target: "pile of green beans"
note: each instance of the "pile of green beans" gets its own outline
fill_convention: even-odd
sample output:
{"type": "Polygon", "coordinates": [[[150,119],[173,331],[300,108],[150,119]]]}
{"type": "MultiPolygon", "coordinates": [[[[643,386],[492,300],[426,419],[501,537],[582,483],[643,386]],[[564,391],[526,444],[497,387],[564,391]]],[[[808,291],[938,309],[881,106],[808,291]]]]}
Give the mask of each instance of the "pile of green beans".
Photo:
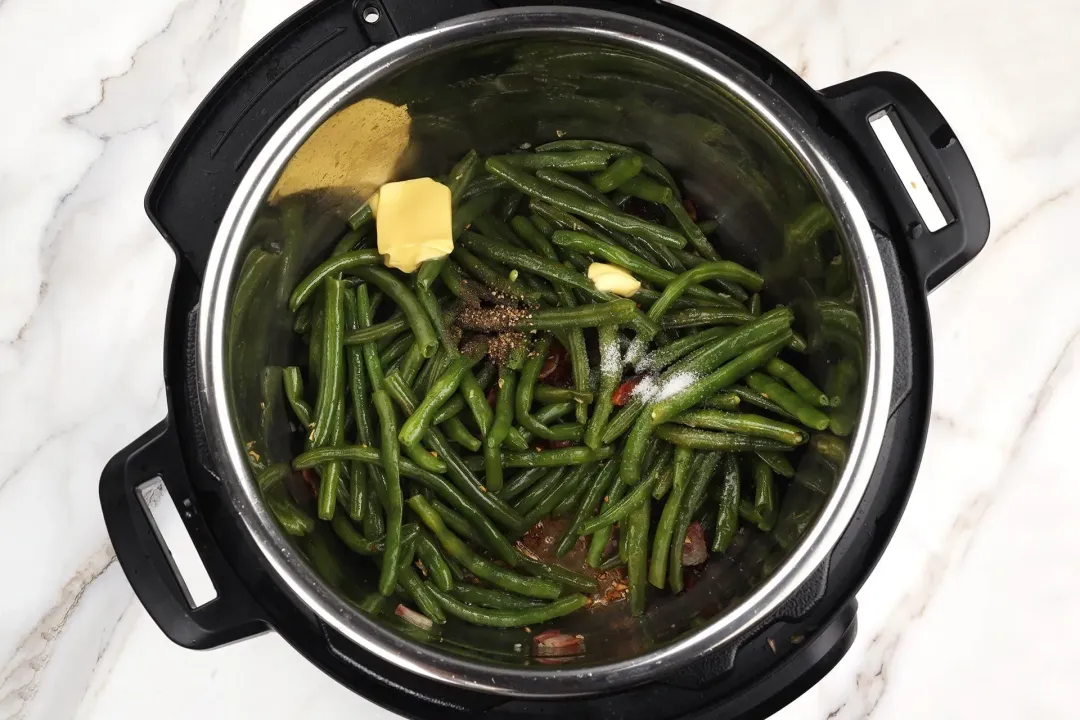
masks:
{"type": "MultiPolygon", "coordinates": [[[[697,218],[664,165],[641,150],[592,140],[560,140],[533,151],[483,158],[472,151],[444,176],[451,189],[455,251],[408,274],[385,268],[375,246],[375,217],[366,205],[349,216],[350,229],[328,257],[303,276],[294,251],[309,217],[294,203],[280,213],[288,261],[260,247],[244,266],[232,319],[238,324],[278,265],[286,275],[275,283],[275,300],[295,314],[290,326],[309,348],[305,365],[266,368],[261,379],[264,416],[274,408],[288,408],[299,454],[273,463],[252,451],[251,461],[267,506],[287,534],[337,542],[379,592],[439,623],[454,621],[504,628],[540,624],[586,608],[595,600],[615,601],[601,583],[616,567],[631,615],[641,615],[657,591],[682,592],[686,559],[700,565],[701,552],[730,553],[740,534],[758,533],[786,550],[807,530],[847,458],[846,440],[858,415],[859,368],[849,357],[818,382],[807,373],[809,352],[837,355],[829,337],[849,346],[860,339],[861,324],[843,277],[831,270],[837,298],[817,301],[818,318],[800,318],[788,306],[762,307],[770,292],[762,275],[728,259],[706,237],[718,223],[697,218]],[[585,274],[591,261],[620,265],[643,283],[639,294],[625,299],[597,289],[585,274]],[[799,319],[829,330],[809,343],[792,328],[799,319]],[[558,536],[535,542],[538,530],[551,517],[564,517],[558,536]],[[651,208],[638,216],[627,210],[627,198],[651,208]],[[703,536],[708,548],[692,547],[703,536]]],[[[817,204],[788,226],[801,236],[830,231],[817,204]]],[[[373,612],[392,612],[394,603],[376,602],[368,592],[356,604],[373,612]]],[[[332,561],[332,553],[319,553],[320,568],[332,561]]]]}

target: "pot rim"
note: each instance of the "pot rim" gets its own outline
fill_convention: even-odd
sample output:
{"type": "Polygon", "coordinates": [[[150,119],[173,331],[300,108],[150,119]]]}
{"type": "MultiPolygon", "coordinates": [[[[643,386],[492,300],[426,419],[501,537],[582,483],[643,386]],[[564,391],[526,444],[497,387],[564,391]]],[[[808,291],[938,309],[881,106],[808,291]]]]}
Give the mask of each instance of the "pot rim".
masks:
{"type": "Polygon", "coordinates": [[[199,400],[214,468],[233,506],[280,585],[320,619],[355,644],[406,671],[453,686],[503,696],[560,698],[609,692],[670,673],[739,636],[781,604],[825,561],[861,503],[883,441],[890,403],[894,343],[890,294],[881,257],[868,219],[855,194],[807,124],[772,89],[733,60],[698,41],[654,23],[615,13],[577,8],[523,8],[470,15],[376,48],[338,71],[300,103],[257,155],[229,204],[212,246],[201,292],[196,353],[199,400]],[[321,581],[264,508],[241,441],[232,425],[225,367],[225,333],[230,294],[237,273],[244,234],[290,157],[321,123],[370,85],[410,64],[418,54],[446,50],[489,39],[544,34],[638,49],[719,85],[763,120],[801,163],[833,213],[851,256],[864,311],[866,346],[866,391],[847,464],[832,495],[804,539],[774,572],[742,602],[707,625],[649,653],[613,663],[526,669],[481,663],[408,640],[370,619],[321,581]]]}

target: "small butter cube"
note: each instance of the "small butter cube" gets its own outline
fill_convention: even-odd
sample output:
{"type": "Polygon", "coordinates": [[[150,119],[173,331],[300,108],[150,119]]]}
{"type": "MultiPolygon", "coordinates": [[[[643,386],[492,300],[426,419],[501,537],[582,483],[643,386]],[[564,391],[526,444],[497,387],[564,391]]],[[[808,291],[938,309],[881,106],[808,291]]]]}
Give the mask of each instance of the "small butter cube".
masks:
{"type": "Polygon", "coordinates": [[[612,293],[624,297],[632,297],[641,287],[641,283],[628,272],[622,268],[612,265],[600,263],[592,263],[587,270],[588,276],[598,290],[612,293]]]}
{"type": "Polygon", "coordinates": [[[374,202],[370,202],[376,218],[377,246],[387,266],[409,273],[414,272],[423,261],[447,256],[453,251],[451,205],[451,193],[448,187],[429,178],[389,183],[381,187],[374,202]]]}

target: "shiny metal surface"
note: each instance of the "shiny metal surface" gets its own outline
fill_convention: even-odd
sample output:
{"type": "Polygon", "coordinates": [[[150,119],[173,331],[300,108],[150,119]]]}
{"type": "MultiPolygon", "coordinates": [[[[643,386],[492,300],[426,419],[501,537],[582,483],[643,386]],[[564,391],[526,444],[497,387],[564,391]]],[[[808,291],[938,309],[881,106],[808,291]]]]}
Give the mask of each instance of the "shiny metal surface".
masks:
{"type": "MultiPolygon", "coordinates": [[[[744,632],[792,593],[827,556],[854,513],[865,490],[883,438],[893,370],[891,309],[880,256],[866,216],[850,187],[801,119],[774,93],[722,54],[667,29],[620,15],[573,9],[525,9],[472,16],[401,40],[367,54],[332,77],[301,104],[258,155],[222,221],[205,276],[198,327],[198,367],[202,411],[222,486],[282,585],[323,620],[359,646],[407,670],[439,681],[492,693],[521,696],[569,696],[608,691],[642,682],[691,662],[744,632]],[[575,662],[552,666],[526,664],[511,648],[529,636],[448,626],[441,644],[425,644],[363,614],[312,567],[310,546],[298,545],[281,532],[261,502],[245,455],[252,437],[287,459],[287,449],[258,428],[257,378],[261,363],[285,364],[296,352],[284,338],[290,331],[279,302],[267,296],[245,332],[244,350],[231,349],[230,304],[238,271],[251,244],[253,221],[269,212],[266,201],[285,167],[313,132],[339,110],[370,96],[409,107],[412,125],[410,141],[392,174],[393,178],[445,172],[453,160],[474,145],[483,153],[509,150],[522,142],[568,137],[597,137],[646,147],[671,167],[700,206],[720,219],[726,254],[763,265],[783,300],[798,301],[821,280],[805,263],[785,263],[784,229],[808,203],[820,198],[832,211],[841,254],[846,257],[862,312],[863,345],[853,350],[865,356],[865,396],[846,467],[813,527],[786,558],[766,557],[767,546],[750,536],[740,566],[718,566],[691,590],[673,599],[650,599],[650,611],[640,623],[614,610],[568,619],[560,628],[587,634],[587,656],[575,662]]],[[[307,260],[312,261],[335,240],[333,221],[312,241],[307,260]]]]}

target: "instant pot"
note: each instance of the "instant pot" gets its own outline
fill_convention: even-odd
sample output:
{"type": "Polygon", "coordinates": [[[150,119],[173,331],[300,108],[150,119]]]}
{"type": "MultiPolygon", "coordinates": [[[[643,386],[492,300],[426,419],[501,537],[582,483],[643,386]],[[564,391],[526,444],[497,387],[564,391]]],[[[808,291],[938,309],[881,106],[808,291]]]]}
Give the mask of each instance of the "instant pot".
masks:
{"type": "MultiPolygon", "coordinates": [[[[880,72],[816,92],[759,46],[702,17],[659,1],[318,0],[285,21],[235,65],[200,106],[171,148],[146,196],[146,212],[178,255],[164,340],[168,417],[114,457],[103,472],[99,496],[118,559],[142,604],[169,639],[187,648],[208,649],[273,629],[319,668],[359,694],[404,716],[422,718],[616,717],[621,718],[764,717],[783,707],[823,677],[849,649],[856,632],[856,593],[882,553],[899,519],[914,480],[929,421],[932,367],[926,294],[977,255],[987,240],[990,219],[974,172],[952,129],[923,92],[903,76],[880,72]],[[471,147],[486,155],[561,137],[601,138],[647,149],[672,169],[703,212],[718,220],[724,253],[762,268],[780,300],[798,309],[825,283],[820,257],[842,256],[861,316],[848,345],[864,370],[862,405],[845,464],[799,541],[780,549],[758,537],[745,538],[733,562],[717,563],[687,592],[652,604],[644,619],[603,613],[563,623],[590,638],[586,655],[559,665],[510,654],[515,636],[448,626],[441,642],[425,642],[362,612],[318,572],[308,550],[282,533],[262,504],[247,461],[248,437],[270,456],[281,449],[281,432],[259,423],[259,367],[230,357],[230,342],[242,332],[258,363],[287,364],[288,344],[275,336],[281,305],[257,296],[245,328],[229,326],[235,280],[258,225],[296,163],[326,171],[301,187],[312,193],[365,133],[369,148],[390,142],[380,122],[326,122],[367,97],[409,110],[409,130],[380,181],[440,173],[471,147]],[[195,608],[146,509],[139,487],[161,477],[216,588],[216,599],[195,608]],[[889,116],[945,216],[944,228],[928,229],[869,122],[889,116]],[[806,197],[826,204],[834,221],[833,249],[789,247],[784,231],[806,197]]],[[[322,187],[329,208],[306,258],[312,266],[345,230],[346,208],[374,187],[322,187]]]]}

